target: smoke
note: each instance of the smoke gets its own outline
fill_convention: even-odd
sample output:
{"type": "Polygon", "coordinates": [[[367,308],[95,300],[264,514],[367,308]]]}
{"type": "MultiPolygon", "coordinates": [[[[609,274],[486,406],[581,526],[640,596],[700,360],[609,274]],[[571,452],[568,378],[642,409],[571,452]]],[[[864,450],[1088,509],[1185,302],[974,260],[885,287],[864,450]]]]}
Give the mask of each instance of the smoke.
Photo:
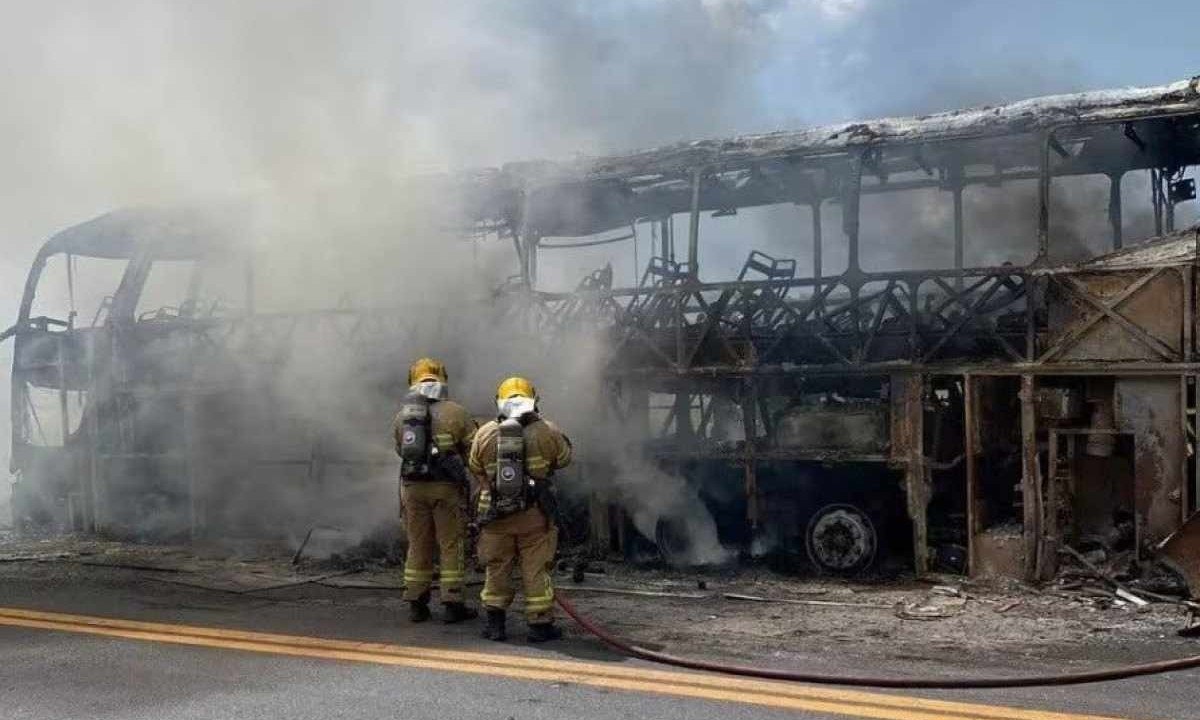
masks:
{"type": "Polygon", "coordinates": [[[0,529],[10,528],[12,525],[12,512],[10,488],[6,487],[0,487],[0,529]]]}
{"type": "MultiPolygon", "coordinates": [[[[343,306],[389,308],[396,326],[380,335],[380,347],[350,343],[332,327],[298,329],[281,351],[254,347],[213,360],[214,382],[245,391],[198,412],[237,418],[238,430],[201,439],[212,488],[245,521],[316,512],[301,466],[252,467],[253,455],[304,461],[319,444],[331,479],[341,472],[374,492],[324,506],[388,508],[381,500],[395,480],[387,461],[386,425],[404,366],[416,354],[441,354],[451,365],[454,395],[483,415],[496,380],[519,371],[541,383],[547,410],[586,447],[598,360],[584,344],[545,355],[504,318],[487,311],[490,288],[515,270],[510,247],[495,242],[470,244],[446,234],[443,220],[453,214],[454,194],[427,192],[404,178],[513,160],[633,147],[730,129],[757,106],[757,93],[742,81],[770,51],[768,22],[784,5],[768,2],[482,3],[291,2],[170,4],[133,0],[114,6],[80,2],[6,6],[6,30],[0,33],[0,87],[6,98],[0,132],[12,139],[0,199],[5,237],[25,239],[5,270],[8,287],[18,288],[38,238],[80,219],[122,206],[219,204],[251,197],[254,211],[239,237],[259,262],[253,301],[262,313],[343,306]],[[349,456],[377,458],[367,471],[334,462],[349,456]]],[[[130,420],[151,443],[172,441],[155,427],[181,425],[179,406],[141,406],[130,420]]],[[[236,308],[237,269],[211,267],[201,292],[236,308]]],[[[142,311],[178,304],[179,280],[151,278],[142,311]]],[[[52,298],[49,283],[39,301],[56,301],[64,317],[66,297],[52,298]]],[[[80,319],[90,319],[95,306],[78,308],[80,319]]],[[[145,515],[142,525],[170,524],[145,515]]],[[[179,348],[158,347],[164,358],[179,348]]]]}
{"type": "MultiPolygon", "coordinates": [[[[368,525],[394,512],[394,466],[385,431],[409,359],[431,353],[448,361],[453,395],[481,416],[490,414],[492,388],[507,374],[528,374],[542,389],[544,411],[574,437],[583,457],[628,445],[628,428],[608,429],[600,380],[609,349],[605,339],[581,330],[553,347],[489,294],[496,284],[517,271],[507,243],[465,241],[446,230],[457,200],[452,192],[410,178],[522,159],[624,150],[684,139],[807,124],[901,107],[954,106],[964,85],[994,101],[986,82],[944,83],[941,98],[907,106],[895,88],[920,86],[869,77],[891,50],[872,54],[890,14],[868,0],[668,0],[489,2],[236,2],[174,3],[134,0],[102,4],[68,0],[52,4],[7,4],[0,39],[0,135],[10,140],[0,185],[0,231],[10,240],[2,269],[6,287],[19,288],[39,238],[79,220],[122,206],[251,204],[250,218],[227,219],[258,268],[252,300],[261,313],[346,307],[377,308],[370,328],[333,322],[255,336],[236,352],[218,352],[209,363],[213,383],[230,389],[195,411],[204,417],[229,419],[199,440],[208,492],[223,499],[232,525],[270,525],[301,516],[308,523],[368,525]],[[371,459],[366,466],[339,462],[351,457],[371,459]],[[316,464],[326,480],[313,488],[316,464]]],[[[695,500],[677,478],[638,462],[616,472],[640,529],[652,538],[654,523],[695,500]]],[[[732,274],[747,252],[724,256],[723,238],[741,238],[744,228],[705,219],[705,276],[732,274]]],[[[213,262],[200,295],[243,306],[241,268],[213,262]]],[[[140,428],[181,427],[183,408],[169,405],[140,407],[132,422],[140,428]]],[[[796,256],[794,227],[765,214],[766,242],[784,257],[796,256]]],[[[177,303],[182,281],[151,276],[144,311],[177,303]]],[[[927,229],[939,215],[930,211],[910,223],[930,255],[945,253],[946,236],[927,229]]],[[[546,264],[541,280],[547,287],[571,287],[586,268],[546,264]]],[[[1030,94],[1029,73],[1014,72],[1004,94],[1030,94]]],[[[704,557],[716,557],[708,525],[695,530],[704,557]]],[[[90,321],[98,298],[80,295],[79,318],[90,321]]],[[[842,244],[831,241],[826,262],[837,263],[842,244]]],[[[12,291],[2,309],[14,318],[17,298],[12,291]]]]}
{"type": "Polygon", "coordinates": [[[624,507],[637,531],[646,538],[657,541],[662,539],[668,561],[685,566],[721,565],[732,560],[735,552],[719,543],[716,521],[694,487],[681,477],[664,471],[630,453],[618,459],[616,473],[612,483],[616,500],[624,507]]]}

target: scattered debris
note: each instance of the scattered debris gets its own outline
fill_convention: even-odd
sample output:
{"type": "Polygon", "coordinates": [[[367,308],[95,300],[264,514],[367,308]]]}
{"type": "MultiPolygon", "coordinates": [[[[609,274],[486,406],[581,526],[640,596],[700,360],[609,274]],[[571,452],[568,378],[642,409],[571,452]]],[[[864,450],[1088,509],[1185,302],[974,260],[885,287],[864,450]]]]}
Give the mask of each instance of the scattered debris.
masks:
{"type": "Polygon", "coordinates": [[[891,604],[813,600],[786,598],[765,597],[733,593],[724,593],[723,598],[731,600],[771,603],[777,603],[810,606],[838,607],[872,609],[883,609],[887,610],[893,608],[891,604]]]}
{"type": "MultiPolygon", "coordinates": [[[[1138,612],[1107,583],[1082,572],[1039,588],[1006,579],[972,581],[959,577],[872,579],[871,584],[846,580],[784,576],[759,568],[717,573],[640,568],[616,563],[608,565],[602,580],[589,575],[580,586],[569,583],[574,558],[560,575],[567,593],[579,588],[574,597],[601,621],[640,644],[715,656],[792,658],[831,650],[873,662],[906,662],[916,658],[942,662],[950,645],[1006,663],[1091,657],[1118,647],[1133,653],[1152,646],[1154,654],[1186,653],[1200,635],[1196,620],[1187,624],[1176,606],[1164,605],[1137,589],[1134,594],[1151,603],[1138,612]]],[[[0,546],[0,557],[69,554],[74,558],[0,565],[0,585],[10,577],[73,577],[80,573],[104,573],[115,581],[161,585],[163,597],[175,599],[214,593],[206,602],[317,604],[326,607],[402,608],[400,571],[374,563],[358,574],[306,557],[299,568],[290,565],[295,546],[273,552],[253,542],[235,547],[173,548],[75,538],[46,543],[17,540],[0,546]],[[113,564],[156,568],[143,573],[112,571],[113,564]],[[168,565],[188,574],[159,572],[168,565]],[[74,561],[82,558],[95,564],[85,567],[74,561]],[[304,583],[308,589],[286,590],[304,583]]],[[[471,572],[468,584],[477,585],[481,576],[471,572]]]]}
{"type": "Polygon", "coordinates": [[[605,593],[609,594],[648,597],[655,597],[685,599],[706,599],[712,596],[708,594],[639,590],[635,589],[592,586],[579,586],[572,588],[572,592],[580,591],[585,592],[605,593]]]}
{"type": "Polygon", "coordinates": [[[1158,548],[1163,560],[1186,581],[1191,598],[1200,600],[1200,510],[1191,515],[1184,524],[1161,543],[1158,548]]]}
{"type": "Polygon", "coordinates": [[[1177,631],[1178,636],[1189,638],[1195,638],[1200,637],[1200,610],[1191,609],[1189,613],[1188,625],[1177,631]]]}
{"type": "Polygon", "coordinates": [[[1140,607],[1150,604],[1146,600],[1137,596],[1127,587],[1110,576],[1069,545],[1063,544],[1061,550],[1076,560],[1097,578],[1104,581],[1113,587],[1117,596],[1140,607]]]}
{"type": "Polygon", "coordinates": [[[1150,603],[1148,601],[1122,588],[1118,587],[1115,592],[1116,596],[1124,600],[1129,602],[1138,607],[1147,607],[1150,603]]]}
{"type": "Polygon", "coordinates": [[[957,616],[965,610],[968,601],[965,597],[949,596],[942,592],[935,592],[940,588],[933,588],[922,601],[898,605],[895,609],[896,616],[902,619],[917,620],[937,620],[957,616]]]}

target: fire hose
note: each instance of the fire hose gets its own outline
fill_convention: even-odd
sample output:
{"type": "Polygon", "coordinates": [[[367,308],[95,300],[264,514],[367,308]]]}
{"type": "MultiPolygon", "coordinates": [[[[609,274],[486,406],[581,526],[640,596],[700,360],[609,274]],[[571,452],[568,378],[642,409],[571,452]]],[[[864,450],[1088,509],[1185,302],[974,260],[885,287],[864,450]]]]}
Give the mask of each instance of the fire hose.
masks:
{"type": "Polygon", "coordinates": [[[968,689],[1058,686],[1111,681],[1185,670],[1200,667],[1200,655],[1093,671],[1035,676],[999,677],[877,677],[792,671],[726,664],[676,656],[643,648],[621,639],[578,612],[574,605],[559,592],[554,596],[561,609],[585,630],[613,649],[628,656],[656,663],[688,669],[761,679],[818,684],[886,688],[923,689],[968,689]]]}

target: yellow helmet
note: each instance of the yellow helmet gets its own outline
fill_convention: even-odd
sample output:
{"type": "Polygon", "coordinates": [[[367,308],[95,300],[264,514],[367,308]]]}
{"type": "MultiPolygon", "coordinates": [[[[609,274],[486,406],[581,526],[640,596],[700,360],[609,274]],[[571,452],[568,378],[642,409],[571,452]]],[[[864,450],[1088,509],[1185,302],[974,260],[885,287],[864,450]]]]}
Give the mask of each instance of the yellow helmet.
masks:
{"type": "Polygon", "coordinates": [[[532,399],[537,399],[537,392],[532,383],[525,378],[514,376],[503,381],[497,388],[497,401],[499,402],[515,397],[526,397],[532,399]]]}
{"type": "Polygon", "coordinates": [[[448,383],[447,373],[444,364],[433,358],[424,357],[413,362],[409,369],[408,382],[410,386],[425,381],[437,381],[443,383],[448,383]]]}

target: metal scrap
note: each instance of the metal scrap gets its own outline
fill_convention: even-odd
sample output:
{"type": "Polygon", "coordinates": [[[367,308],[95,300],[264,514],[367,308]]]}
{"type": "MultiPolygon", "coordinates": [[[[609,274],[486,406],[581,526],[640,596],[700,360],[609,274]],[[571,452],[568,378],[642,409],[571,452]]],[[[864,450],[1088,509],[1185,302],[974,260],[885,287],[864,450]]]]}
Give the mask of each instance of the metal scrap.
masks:
{"type": "MultiPolygon", "coordinates": [[[[1140,608],[1149,605],[1149,601],[1135,593],[1128,587],[1113,578],[1090,561],[1082,554],[1069,545],[1063,544],[1060,549],[1062,553],[1070,556],[1097,578],[1110,585],[1115,596],[1140,608]]],[[[1158,601],[1189,606],[1193,604],[1177,598],[1171,598],[1143,591],[1142,594],[1158,601]]]]}
{"type": "Polygon", "coordinates": [[[892,609],[894,605],[888,604],[818,600],[811,600],[788,598],[766,597],[732,593],[724,593],[723,598],[731,600],[768,603],[777,603],[808,606],[835,607],[870,609],[892,609]]]}
{"type": "Polygon", "coordinates": [[[1197,511],[1175,532],[1166,538],[1157,548],[1164,563],[1181,575],[1187,583],[1192,598],[1200,600],[1200,511],[1197,511]]]}

